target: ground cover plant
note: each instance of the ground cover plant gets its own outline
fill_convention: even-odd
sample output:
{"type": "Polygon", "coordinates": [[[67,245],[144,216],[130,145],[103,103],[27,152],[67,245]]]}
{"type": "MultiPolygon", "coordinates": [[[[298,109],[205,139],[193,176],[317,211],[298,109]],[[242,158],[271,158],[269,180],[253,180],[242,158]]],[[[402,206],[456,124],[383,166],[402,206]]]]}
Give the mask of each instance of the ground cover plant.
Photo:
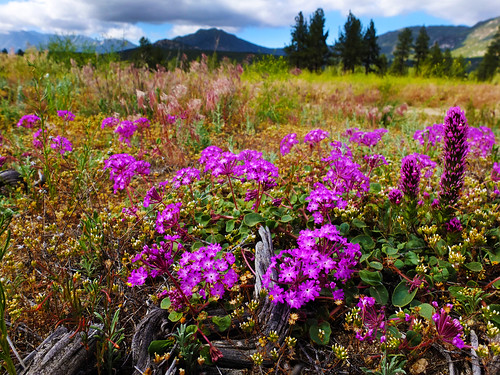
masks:
{"type": "Polygon", "coordinates": [[[151,70],[115,62],[66,67],[39,52],[23,56],[0,56],[1,122],[1,225],[0,344],[4,369],[9,375],[30,367],[30,354],[57,327],[65,325],[92,355],[87,373],[197,373],[223,370],[225,347],[239,345],[239,362],[250,373],[466,373],[467,369],[495,375],[499,371],[500,325],[499,276],[500,166],[497,142],[500,87],[463,81],[351,74],[341,75],[331,69],[320,74],[289,70],[283,60],[268,60],[249,65],[223,64],[211,67],[207,58],[175,70],[151,70]],[[132,339],[144,318],[160,308],[167,322],[143,349],[149,363],[139,368],[132,339]],[[278,308],[282,319],[278,329],[271,329],[267,318],[278,308]],[[259,260],[267,237],[270,252],[264,261],[259,260]]]}

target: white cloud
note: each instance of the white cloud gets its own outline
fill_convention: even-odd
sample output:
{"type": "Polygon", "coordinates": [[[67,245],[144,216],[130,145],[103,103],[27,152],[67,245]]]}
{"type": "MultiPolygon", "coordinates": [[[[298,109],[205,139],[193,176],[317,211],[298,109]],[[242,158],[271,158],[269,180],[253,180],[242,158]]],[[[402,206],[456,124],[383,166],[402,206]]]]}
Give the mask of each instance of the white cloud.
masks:
{"type": "Polygon", "coordinates": [[[320,7],[327,11],[339,11],[346,15],[350,9],[356,16],[367,16],[371,17],[392,16],[418,11],[447,20],[452,23],[472,25],[479,21],[500,15],[500,8],[496,1],[486,0],[403,0],[335,0],[273,0],[140,0],[12,0],[0,5],[1,24],[0,31],[37,29],[44,32],[69,33],[79,33],[89,35],[117,35],[135,39],[144,33],[136,24],[141,22],[156,24],[168,23],[173,25],[172,35],[179,35],[186,32],[192,32],[201,26],[206,27],[221,27],[229,31],[236,31],[247,26],[288,27],[294,23],[294,18],[300,10],[307,16],[320,7]]]}

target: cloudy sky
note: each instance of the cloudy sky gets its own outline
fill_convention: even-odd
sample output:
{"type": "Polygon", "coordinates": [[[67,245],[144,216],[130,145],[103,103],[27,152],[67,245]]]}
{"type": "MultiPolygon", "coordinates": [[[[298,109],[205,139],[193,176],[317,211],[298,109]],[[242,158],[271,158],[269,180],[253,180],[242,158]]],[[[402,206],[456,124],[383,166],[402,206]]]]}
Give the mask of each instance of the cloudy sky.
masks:
{"type": "Polygon", "coordinates": [[[408,26],[423,25],[473,25],[479,21],[500,16],[500,4],[498,0],[298,0],[0,0],[0,32],[27,30],[66,35],[71,34],[83,34],[100,38],[109,37],[124,38],[136,43],[142,35],[153,41],[191,33],[200,28],[219,27],[249,41],[267,47],[282,47],[290,42],[290,29],[299,10],[307,17],[318,8],[323,8],[326,16],[326,28],[330,31],[329,43],[334,43],[350,9],[366,26],[370,19],[374,20],[378,34],[408,26]]]}

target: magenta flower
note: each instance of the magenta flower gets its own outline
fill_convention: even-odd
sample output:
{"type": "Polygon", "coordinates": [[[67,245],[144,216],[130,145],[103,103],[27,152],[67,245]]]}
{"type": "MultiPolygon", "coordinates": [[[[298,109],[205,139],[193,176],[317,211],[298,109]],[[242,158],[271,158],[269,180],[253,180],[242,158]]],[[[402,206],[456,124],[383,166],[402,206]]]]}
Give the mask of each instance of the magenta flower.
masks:
{"type": "Polygon", "coordinates": [[[461,222],[459,218],[455,217],[451,219],[450,220],[450,221],[446,223],[445,224],[446,230],[449,232],[461,232],[463,228],[461,224],[461,222]]]}
{"type": "Polygon", "coordinates": [[[150,127],[150,123],[149,119],[142,117],[134,121],[134,125],[135,124],[141,129],[149,128],[150,127]]]}
{"type": "Polygon", "coordinates": [[[304,139],[305,143],[312,145],[318,143],[327,138],[330,136],[329,132],[321,129],[315,129],[306,134],[306,135],[304,139]]]}
{"type": "Polygon", "coordinates": [[[465,173],[467,165],[467,157],[469,150],[469,145],[467,140],[468,132],[468,124],[463,111],[458,107],[451,107],[448,111],[445,117],[444,126],[444,137],[443,166],[443,172],[440,183],[441,189],[439,198],[443,207],[455,204],[458,200],[464,181],[465,173]]]}
{"type": "Polygon", "coordinates": [[[54,138],[53,137],[50,147],[58,152],[62,155],[64,155],[66,151],[67,152],[71,152],[73,150],[72,145],[72,144],[67,138],[59,136],[58,136],[54,138]]]}
{"type": "Polygon", "coordinates": [[[299,142],[297,139],[297,135],[296,133],[292,133],[287,135],[281,140],[280,145],[280,151],[282,155],[287,155],[285,154],[291,153],[290,152],[294,145],[298,144],[299,142]]]}
{"type": "Polygon", "coordinates": [[[191,168],[185,168],[178,171],[172,181],[173,183],[173,187],[176,189],[180,188],[180,186],[185,186],[189,185],[196,180],[200,180],[200,172],[198,169],[190,167],[191,168]]]}
{"type": "Polygon", "coordinates": [[[427,145],[427,149],[430,146],[435,146],[440,143],[443,138],[444,134],[444,128],[443,124],[435,124],[431,126],[427,126],[424,130],[417,130],[414,134],[413,138],[417,141],[422,145],[427,145]]]}
{"type": "Polygon", "coordinates": [[[133,270],[127,281],[130,285],[131,286],[139,286],[144,284],[148,276],[148,272],[142,267],[139,268],[134,270],[133,270]]]}
{"type": "Polygon", "coordinates": [[[344,208],[347,206],[347,202],[341,199],[341,193],[330,190],[322,184],[318,182],[314,186],[314,190],[311,191],[309,196],[306,199],[309,203],[307,207],[308,211],[313,213],[314,222],[317,224],[320,224],[324,222],[325,218],[329,221],[329,214],[335,207],[344,208]]]}
{"type": "Polygon", "coordinates": [[[368,165],[370,169],[371,170],[378,167],[382,165],[388,165],[388,163],[383,155],[378,154],[374,154],[372,155],[366,155],[363,157],[365,161],[368,165]]]}
{"type": "MultiPolygon", "coordinates": [[[[444,308],[442,308],[436,313],[431,317],[434,322],[439,339],[443,341],[453,345],[460,349],[467,347],[461,337],[462,336],[463,328],[458,319],[453,319],[448,315],[453,307],[453,304],[446,304],[444,308]]],[[[437,302],[433,301],[432,304],[437,310],[438,306],[437,302]]]]}
{"type": "Polygon", "coordinates": [[[167,229],[178,226],[180,215],[180,209],[182,205],[181,201],[176,203],[168,204],[163,210],[158,212],[156,222],[155,228],[158,233],[164,233],[167,229]]]}
{"type": "Polygon", "coordinates": [[[374,307],[375,303],[375,299],[371,297],[366,297],[362,297],[361,296],[357,305],[360,309],[361,319],[363,326],[365,329],[364,334],[360,331],[356,332],[356,338],[361,341],[372,342],[376,335],[379,330],[385,333],[385,315],[383,306],[378,310],[374,307]]]}
{"type": "Polygon", "coordinates": [[[17,127],[33,128],[38,121],[40,121],[40,118],[37,116],[33,114],[29,114],[31,115],[26,115],[21,117],[21,118],[17,124],[17,127]]]}
{"type": "Polygon", "coordinates": [[[235,259],[233,254],[224,252],[219,244],[215,243],[201,248],[193,252],[184,252],[179,261],[179,269],[177,273],[182,291],[189,299],[193,294],[193,290],[197,289],[197,293],[204,299],[211,297],[221,298],[226,290],[231,289],[238,279],[238,275],[231,266],[235,263],[235,259]]]}
{"type": "Polygon", "coordinates": [[[75,115],[71,112],[66,110],[58,110],[57,113],[57,115],[63,119],[65,121],[72,121],[75,119],[75,115]]]}
{"type": "Polygon", "coordinates": [[[388,130],[383,128],[377,129],[373,131],[369,132],[365,132],[361,131],[357,128],[352,128],[354,129],[349,129],[343,134],[345,137],[349,137],[349,141],[361,145],[365,145],[369,147],[375,146],[381,139],[384,134],[388,132],[388,130]]]}
{"type": "Polygon", "coordinates": [[[496,182],[500,181],[500,163],[495,162],[492,169],[491,176],[492,181],[496,182]]]}
{"type": "Polygon", "coordinates": [[[495,139],[495,135],[491,129],[487,127],[482,126],[478,128],[469,127],[468,134],[468,140],[470,148],[470,152],[476,157],[482,157],[486,158],[490,155],[493,147],[496,143],[495,139]]]}
{"type": "Polygon", "coordinates": [[[101,126],[102,130],[103,129],[107,127],[114,127],[119,124],[119,119],[115,117],[108,117],[104,119],[103,120],[101,126]]]}
{"type": "MultiPolygon", "coordinates": [[[[33,135],[33,141],[32,143],[34,148],[38,148],[39,149],[43,148],[43,139],[41,138],[39,138],[42,132],[42,129],[38,129],[33,135]]],[[[47,132],[45,129],[45,134],[47,134],[47,132]]]]}
{"type": "Polygon", "coordinates": [[[119,134],[119,141],[121,141],[125,143],[129,146],[130,146],[130,139],[133,135],[134,133],[137,129],[137,124],[136,126],[133,122],[126,120],[121,122],[115,130],[116,131],[114,132],[119,134]]]}
{"type": "Polygon", "coordinates": [[[339,292],[338,285],[351,277],[361,255],[359,244],[352,244],[339,235],[338,231],[334,225],[328,224],[316,230],[304,230],[300,233],[297,243],[299,248],[281,251],[277,256],[273,256],[269,267],[263,278],[263,285],[268,289],[274,303],[286,303],[293,308],[299,308],[318,297],[322,289],[329,290],[335,298],[342,298],[343,293],[339,292]]]}
{"type": "Polygon", "coordinates": [[[114,154],[104,162],[105,166],[103,170],[110,169],[110,179],[114,181],[114,185],[113,186],[115,195],[118,190],[122,190],[128,187],[132,178],[136,175],[146,175],[150,173],[149,169],[150,165],[148,162],[137,160],[132,156],[127,154],[114,154]]]}

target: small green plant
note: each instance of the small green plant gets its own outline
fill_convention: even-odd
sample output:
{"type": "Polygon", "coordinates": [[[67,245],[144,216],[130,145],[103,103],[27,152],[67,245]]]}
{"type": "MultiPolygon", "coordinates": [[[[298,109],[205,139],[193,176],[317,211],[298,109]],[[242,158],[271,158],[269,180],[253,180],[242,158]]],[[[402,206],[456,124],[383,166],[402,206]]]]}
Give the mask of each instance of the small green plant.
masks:
{"type": "MultiPolygon", "coordinates": [[[[8,337],[7,328],[5,320],[6,299],[1,278],[0,281],[0,350],[1,348],[0,359],[4,362],[0,365],[7,371],[9,375],[16,374],[16,370],[10,355],[10,347],[8,337]]],[[[7,237],[4,242],[0,247],[0,262],[1,262],[8,249],[10,241],[10,231],[6,230],[9,225],[12,215],[3,211],[0,215],[0,236],[4,234],[7,231],[7,237]]]]}
{"type": "Polygon", "coordinates": [[[406,374],[404,367],[407,361],[408,360],[401,360],[402,355],[394,355],[388,356],[385,352],[382,358],[380,370],[371,370],[363,367],[361,368],[365,374],[380,375],[397,375],[406,374]],[[388,361],[388,357],[392,357],[389,363],[388,361]]]}
{"type": "Polygon", "coordinates": [[[123,334],[124,328],[119,328],[119,319],[120,309],[116,310],[111,319],[109,314],[104,315],[104,316],[97,312],[94,312],[95,317],[100,321],[100,324],[91,326],[91,328],[96,329],[98,332],[96,336],[98,340],[97,349],[97,366],[99,374],[114,374],[113,367],[114,369],[114,363],[121,357],[120,349],[120,345],[125,338],[124,333],[123,334]]]}

